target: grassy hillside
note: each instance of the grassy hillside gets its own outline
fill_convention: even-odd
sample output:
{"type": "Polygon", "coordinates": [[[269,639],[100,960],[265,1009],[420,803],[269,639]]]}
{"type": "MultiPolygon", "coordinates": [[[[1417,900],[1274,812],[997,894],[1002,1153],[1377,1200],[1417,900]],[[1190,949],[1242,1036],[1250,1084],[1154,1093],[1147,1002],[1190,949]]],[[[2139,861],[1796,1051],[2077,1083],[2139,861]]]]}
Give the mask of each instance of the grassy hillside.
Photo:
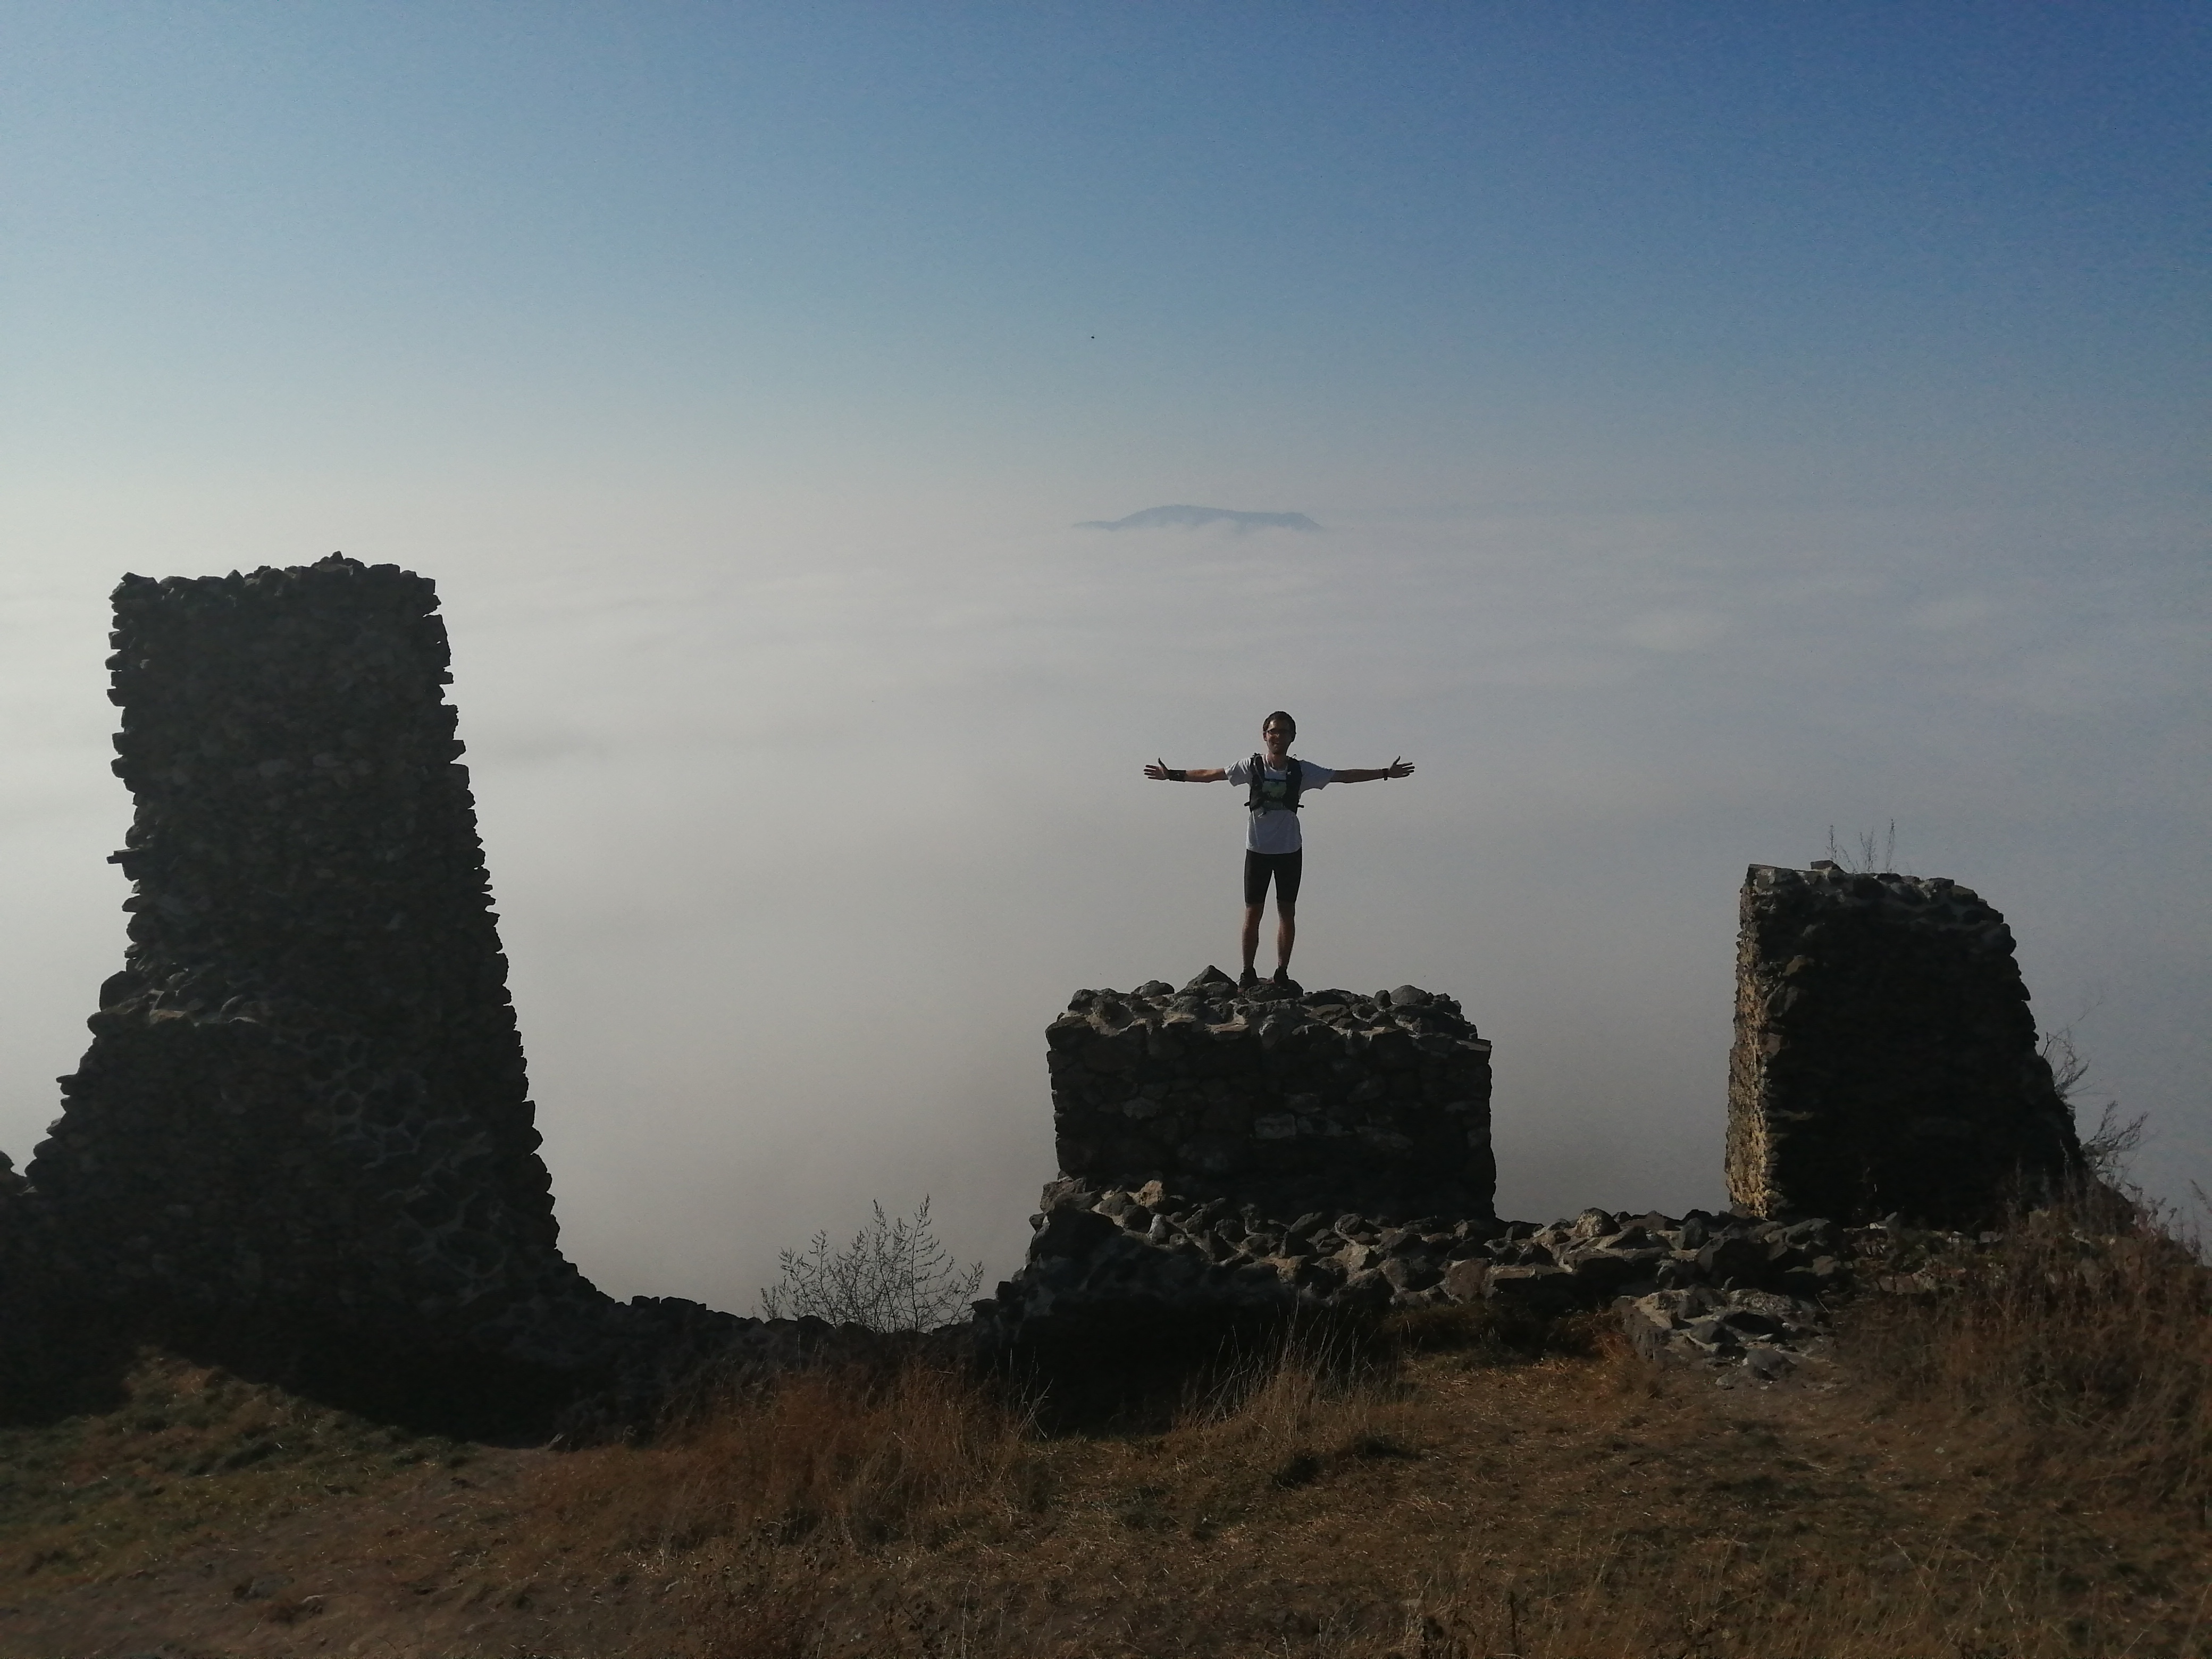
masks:
{"type": "Polygon", "coordinates": [[[1595,1322],[1517,1333],[1431,1313],[1361,1353],[1292,1346],[1227,1370],[1121,1423],[1043,1433],[1022,1404],[945,1371],[795,1376],[768,1394],[719,1401],[655,1443],[561,1454],[419,1437],[155,1355],[145,1358],[119,1410],[0,1435],[0,1653],[15,1656],[366,1654],[594,1659],[599,1656],[1277,1655],[1417,1659],[1966,1659],[2211,1652],[2212,1329],[2203,1267],[2168,1231],[2043,1216],[1966,1255],[1908,1237],[1863,1268],[1869,1285],[1825,1374],[1773,1388],[1650,1369],[1595,1322]]]}

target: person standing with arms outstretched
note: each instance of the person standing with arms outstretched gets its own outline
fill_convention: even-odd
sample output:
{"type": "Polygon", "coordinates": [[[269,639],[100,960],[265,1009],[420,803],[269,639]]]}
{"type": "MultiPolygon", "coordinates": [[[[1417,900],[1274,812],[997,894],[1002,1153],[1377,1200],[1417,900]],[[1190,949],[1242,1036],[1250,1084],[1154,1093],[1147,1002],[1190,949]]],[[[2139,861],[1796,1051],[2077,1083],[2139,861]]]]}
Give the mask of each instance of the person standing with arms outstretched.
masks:
{"type": "Polygon", "coordinates": [[[1290,757],[1288,750],[1296,736],[1296,723],[1287,713],[1279,710],[1267,715],[1261,729],[1263,749],[1247,760],[1223,769],[1170,769],[1160,760],[1144,767],[1145,776],[1158,781],[1205,782],[1224,781],[1248,789],[1248,836],[1245,859],[1241,987],[1258,984],[1255,962],[1267,888],[1273,882],[1278,918],[1276,984],[1285,983],[1296,935],[1295,908],[1302,875],[1303,840],[1298,817],[1303,794],[1331,784],[1403,778],[1415,769],[1401,757],[1384,768],[1334,770],[1290,757]]]}

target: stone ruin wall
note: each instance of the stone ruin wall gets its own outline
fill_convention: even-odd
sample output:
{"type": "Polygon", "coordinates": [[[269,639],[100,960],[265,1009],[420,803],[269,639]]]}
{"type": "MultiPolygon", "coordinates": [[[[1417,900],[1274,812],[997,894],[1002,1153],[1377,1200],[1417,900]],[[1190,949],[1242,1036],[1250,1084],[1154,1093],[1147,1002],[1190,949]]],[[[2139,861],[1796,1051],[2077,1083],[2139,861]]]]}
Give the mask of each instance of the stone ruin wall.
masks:
{"type": "Polygon", "coordinates": [[[313,566],[196,579],[126,577],[115,593],[112,698],[123,710],[115,768],[137,802],[119,864],[132,883],[125,965],[101,987],[90,1049],[62,1085],[64,1109],[21,1176],[0,1164],[0,1411],[48,1410],[147,1340],[368,1403],[483,1425],[551,1425],[585,1437],[646,1419],[702,1365],[735,1376],[851,1351],[860,1333],[721,1315],[679,1298],[607,1298],[562,1256],[453,708],[444,701],[449,651],[433,583],[410,572],[333,556],[313,566]]]}
{"type": "Polygon", "coordinates": [[[1979,1228],[2005,1205],[2081,1170],[2071,1116],[2051,1084],[2002,916],[1952,881],[1753,867],[1744,890],[1726,1166],[1735,1212],[1630,1216],[1595,1210],[1545,1226],[1497,1219],[1489,1135],[1489,1050],[1451,1001],[1409,987],[1370,997],[1259,990],[1242,994],[1214,969],[1177,993],[1157,981],[1130,993],[1082,991],[1048,1032],[1062,1176],[1046,1188],[1026,1262],[978,1311],[983,1347],[1098,1359],[1156,1343],[1163,1332],[1322,1313],[1362,1318],[1467,1304],[1543,1316],[1611,1306],[1640,1352],[1712,1369],[1717,1381],[1771,1381],[1826,1360],[1831,1306],[1854,1282],[1847,1261],[1879,1259],[1891,1247],[1887,1228],[1844,1225],[1901,1211],[1907,1223],[1979,1228]]]}
{"type": "Polygon", "coordinates": [[[1433,1212],[1461,1218],[1491,1214],[1497,1175],[1490,1140],[1491,1049],[1451,1000],[1409,986],[1370,994],[1261,986],[1245,993],[1212,968],[1179,991],[1157,980],[1129,992],[1080,991],[1046,1032],[1060,1173],[1095,1186],[1134,1188],[1160,1179],[1180,1192],[1254,1201],[1285,1218],[1306,1208],[1363,1208],[1406,1218],[1433,1212]]]}
{"type": "Polygon", "coordinates": [[[1977,1225],[2000,1211],[2009,1195],[2028,1195],[2079,1172],[2082,1159],[2070,1112],[2054,1088],[2003,917],[1974,892],[1948,879],[1752,866],[1741,891],[1735,1037],[1729,1067],[1726,1174],[1735,1207],[1756,1216],[1819,1215],[1851,1220],[1893,1213],[1940,1224],[1977,1225]]]}
{"type": "Polygon", "coordinates": [[[557,1364],[601,1297],[559,1254],[552,1206],[453,708],[443,698],[449,651],[432,582],[405,571],[334,557],[311,567],[191,580],[126,577],[115,593],[112,699],[123,709],[114,769],[134,793],[137,813],[117,862],[132,882],[125,966],[101,988],[90,1050],[62,1086],[65,1109],[26,1170],[57,1273],[91,1280],[191,1329],[283,1327],[407,1349],[453,1343],[557,1364]]]}
{"type": "Polygon", "coordinates": [[[1681,1218],[1592,1210],[1544,1225],[1488,1218],[1392,1219],[1352,1212],[1271,1216],[1255,1202],[1197,1199],[1152,1182],[1132,1192],[1063,1179],[1047,1186],[1025,1265],[977,1308],[976,1338],[981,1352],[1037,1357],[1060,1353],[1063,1375],[1128,1361],[1194,1333],[1200,1352],[1217,1352],[1221,1334],[1316,1315],[1355,1321],[1455,1307],[1484,1307],[1510,1321],[1613,1308],[1634,1345],[1651,1357],[1711,1367],[1724,1382],[1741,1375],[1771,1381],[1826,1358],[1828,1323],[1824,1304],[1847,1283],[1844,1258],[1865,1244],[1823,1218],[1784,1223],[1692,1211],[1681,1218]]]}

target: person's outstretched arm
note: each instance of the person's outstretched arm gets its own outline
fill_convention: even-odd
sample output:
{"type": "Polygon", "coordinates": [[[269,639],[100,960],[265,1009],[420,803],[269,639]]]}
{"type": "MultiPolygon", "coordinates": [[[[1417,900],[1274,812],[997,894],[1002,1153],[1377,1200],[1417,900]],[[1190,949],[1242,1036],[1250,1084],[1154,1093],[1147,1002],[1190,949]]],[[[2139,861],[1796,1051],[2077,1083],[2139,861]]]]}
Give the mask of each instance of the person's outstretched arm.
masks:
{"type": "Polygon", "coordinates": [[[1144,767],[1145,776],[1152,780],[1201,782],[1222,781],[1228,775],[1223,769],[1201,768],[1183,769],[1168,768],[1163,761],[1158,760],[1144,767]]]}
{"type": "Polygon", "coordinates": [[[1389,767],[1375,769],[1346,769],[1335,771],[1331,781],[1340,783],[1401,778],[1411,775],[1415,769],[1413,764],[1400,758],[1395,758],[1389,767]]]}

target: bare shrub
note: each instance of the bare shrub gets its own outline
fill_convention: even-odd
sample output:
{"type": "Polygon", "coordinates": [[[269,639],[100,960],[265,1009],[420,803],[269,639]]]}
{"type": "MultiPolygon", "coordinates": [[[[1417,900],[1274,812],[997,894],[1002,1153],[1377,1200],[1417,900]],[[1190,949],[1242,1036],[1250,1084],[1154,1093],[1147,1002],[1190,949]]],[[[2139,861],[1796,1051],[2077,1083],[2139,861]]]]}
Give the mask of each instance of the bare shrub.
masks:
{"type": "Polygon", "coordinates": [[[2087,1059],[2081,1054],[2074,1036],[2074,1028],[2070,1025],[2042,1033],[2039,1052],[2050,1068],[2055,1090],[2069,1105],[2078,1105],[2078,1097],[2083,1092],[2089,1069],[2087,1059]]]}
{"type": "Polygon", "coordinates": [[[927,1330],[963,1314],[982,1280],[982,1263],[958,1264],[933,1234],[928,1197],[924,1196],[912,1219],[888,1218],[880,1202],[873,1205],[873,1221],[842,1249],[832,1249],[826,1231],[817,1232],[804,1253],[786,1249],[780,1254],[781,1281],[759,1291],[761,1314],[767,1318],[818,1317],[834,1323],[854,1323],[883,1332],[927,1330]]]}
{"type": "MultiPolygon", "coordinates": [[[[2116,1189],[2130,1190],[2129,1169],[2130,1160],[2146,1139],[2147,1112],[2123,1117],[2118,1100],[2108,1099],[2100,1103],[2097,1126],[2081,1137],[2081,1149],[2087,1168],[2098,1180],[2116,1189]]],[[[2090,1065],[2078,1048],[2071,1024],[2043,1033],[2039,1046],[2040,1054],[2051,1070],[2054,1087],[2061,1100],[2079,1116],[2086,1109],[2090,1065]]]]}
{"type": "Polygon", "coordinates": [[[1853,848],[1846,848],[1839,844],[1834,825],[1829,825],[1826,846],[1829,860],[1844,872],[1870,874],[1895,872],[1896,825],[1893,818],[1879,842],[1874,830],[1859,830],[1853,848]]]}

